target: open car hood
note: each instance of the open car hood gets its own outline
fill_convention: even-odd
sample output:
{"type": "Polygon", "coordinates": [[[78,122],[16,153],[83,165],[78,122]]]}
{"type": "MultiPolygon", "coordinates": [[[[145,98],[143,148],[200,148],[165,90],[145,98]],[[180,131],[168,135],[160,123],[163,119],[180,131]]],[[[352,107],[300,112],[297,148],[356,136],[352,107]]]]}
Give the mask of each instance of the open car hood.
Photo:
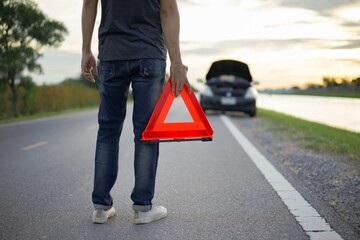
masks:
{"type": "Polygon", "coordinates": [[[250,82],[252,81],[252,77],[249,68],[247,64],[239,61],[233,60],[222,60],[214,62],[213,62],[206,76],[207,81],[213,78],[218,77],[222,75],[232,75],[241,78],[250,82]]]}

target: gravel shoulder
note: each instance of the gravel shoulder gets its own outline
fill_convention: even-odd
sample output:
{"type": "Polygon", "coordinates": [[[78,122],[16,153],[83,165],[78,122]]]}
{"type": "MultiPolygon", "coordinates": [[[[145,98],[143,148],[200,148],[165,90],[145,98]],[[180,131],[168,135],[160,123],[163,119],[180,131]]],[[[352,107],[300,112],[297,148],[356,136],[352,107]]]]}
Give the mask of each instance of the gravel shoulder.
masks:
{"type": "Polygon", "coordinates": [[[334,209],[338,215],[354,228],[354,230],[360,237],[360,161],[354,160],[346,156],[330,154],[331,153],[321,153],[301,147],[299,143],[293,140],[290,140],[285,136],[273,131],[264,119],[258,118],[251,118],[234,115],[232,117],[239,118],[239,124],[242,132],[253,141],[257,145],[262,146],[262,149],[274,159],[280,163],[293,177],[300,181],[315,198],[320,199],[334,209]]]}

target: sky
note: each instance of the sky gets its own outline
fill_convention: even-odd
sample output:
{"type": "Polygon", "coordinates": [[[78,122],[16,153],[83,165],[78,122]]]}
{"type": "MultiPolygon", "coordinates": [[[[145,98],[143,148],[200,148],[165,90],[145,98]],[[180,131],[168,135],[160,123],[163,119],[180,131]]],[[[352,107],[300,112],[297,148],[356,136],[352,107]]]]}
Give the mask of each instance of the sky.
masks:
{"type": "MultiPolygon", "coordinates": [[[[206,0],[178,0],[181,23],[180,38],[183,63],[189,67],[188,78],[192,85],[199,87],[198,79],[204,79],[207,72],[212,62],[221,59],[234,59],[248,63],[254,79],[259,82],[258,89],[303,86],[307,83],[322,83],[322,76],[347,77],[351,78],[360,75],[360,0],[206,0]]],[[[60,82],[67,77],[75,77],[80,74],[81,44],[81,18],[82,0],[34,0],[49,17],[61,21],[67,26],[69,33],[62,45],[58,49],[50,48],[43,49],[44,56],[40,61],[44,70],[44,75],[34,75],[35,82],[48,84],[60,82]]],[[[97,56],[97,29],[101,18],[99,10],[93,38],[93,52],[97,56]]]]}

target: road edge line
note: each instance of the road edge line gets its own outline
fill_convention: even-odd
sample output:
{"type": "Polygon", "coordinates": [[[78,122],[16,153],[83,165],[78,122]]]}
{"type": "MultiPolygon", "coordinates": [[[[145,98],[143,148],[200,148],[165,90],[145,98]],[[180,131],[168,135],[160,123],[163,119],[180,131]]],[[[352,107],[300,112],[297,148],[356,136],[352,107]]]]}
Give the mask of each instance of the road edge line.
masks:
{"type": "Polygon", "coordinates": [[[302,196],[285,178],[266,158],[241,132],[232,122],[228,116],[221,115],[220,118],[233,136],[237,141],[253,162],[287,207],[292,215],[293,215],[305,232],[310,238],[312,240],[319,240],[323,239],[330,240],[343,240],[343,238],[334,230],[331,227],[326,221],[302,196]]]}

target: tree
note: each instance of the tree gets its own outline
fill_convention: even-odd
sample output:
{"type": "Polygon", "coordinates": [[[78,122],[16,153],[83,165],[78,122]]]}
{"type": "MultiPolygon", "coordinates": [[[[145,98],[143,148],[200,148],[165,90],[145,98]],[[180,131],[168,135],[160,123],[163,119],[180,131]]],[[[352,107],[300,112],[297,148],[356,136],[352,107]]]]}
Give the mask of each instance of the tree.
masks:
{"type": "Polygon", "coordinates": [[[338,79],[337,79],[334,77],[323,77],[323,84],[325,87],[326,88],[334,88],[338,86],[339,86],[338,79]]]}
{"type": "Polygon", "coordinates": [[[38,8],[37,4],[29,0],[0,0],[0,89],[9,86],[12,93],[13,114],[15,118],[19,115],[18,102],[18,88],[24,85],[24,81],[29,81],[29,76],[24,76],[24,73],[42,73],[41,65],[36,61],[43,55],[39,52],[43,46],[52,46],[57,47],[64,39],[65,34],[67,34],[67,30],[63,23],[50,19],[38,8]]]}
{"type": "Polygon", "coordinates": [[[351,81],[351,85],[356,89],[359,89],[360,91],[360,77],[358,77],[356,78],[351,81]]]}

